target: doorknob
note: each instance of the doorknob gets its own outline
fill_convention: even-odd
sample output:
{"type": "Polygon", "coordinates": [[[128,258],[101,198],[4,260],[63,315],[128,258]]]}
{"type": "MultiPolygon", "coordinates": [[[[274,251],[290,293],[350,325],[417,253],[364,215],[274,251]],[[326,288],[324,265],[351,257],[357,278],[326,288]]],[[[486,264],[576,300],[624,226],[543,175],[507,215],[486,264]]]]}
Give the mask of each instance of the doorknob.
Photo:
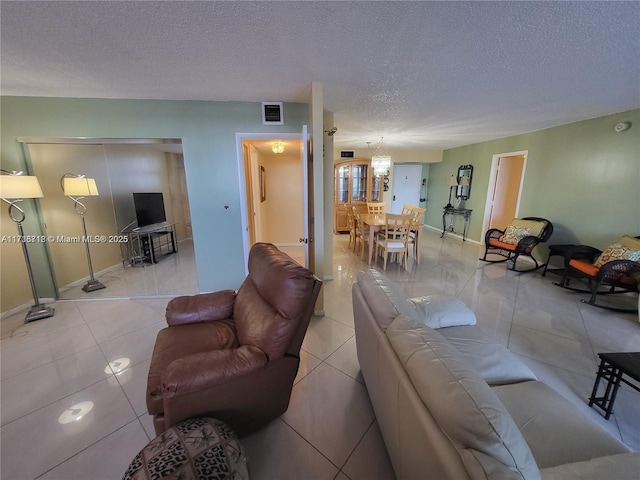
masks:
{"type": "Polygon", "coordinates": [[[299,242],[302,243],[308,244],[306,243],[308,243],[308,239],[306,238],[299,238],[299,242]]]}

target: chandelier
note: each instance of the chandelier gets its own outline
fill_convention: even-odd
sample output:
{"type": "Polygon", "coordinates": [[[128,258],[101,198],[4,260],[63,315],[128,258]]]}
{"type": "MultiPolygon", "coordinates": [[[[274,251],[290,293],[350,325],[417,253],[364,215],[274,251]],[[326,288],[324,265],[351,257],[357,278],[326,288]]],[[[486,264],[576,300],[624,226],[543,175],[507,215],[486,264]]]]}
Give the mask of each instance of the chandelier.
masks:
{"type": "Polygon", "coordinates": [[[273,143],[271,147],[273,152],[277,154],[282,154],[284,151],[284,143],[280,141],[277,141],[273,143]]]}
{"type": "Polygon", "coordinates": [[[383,143],[383,138],[382,136],[376,148],[376,152],[371,159],[371,164],[373,171],[374,176],[384,176],[389,175],[389,172],[391,164],[391,156],[381,154],[382,147],[383,143]]]}

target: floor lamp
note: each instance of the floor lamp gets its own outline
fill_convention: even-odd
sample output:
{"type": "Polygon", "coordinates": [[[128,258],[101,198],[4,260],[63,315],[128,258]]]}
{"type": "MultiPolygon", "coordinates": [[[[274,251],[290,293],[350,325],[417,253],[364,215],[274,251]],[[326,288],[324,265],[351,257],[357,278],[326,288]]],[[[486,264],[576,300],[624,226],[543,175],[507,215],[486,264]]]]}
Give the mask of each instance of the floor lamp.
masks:
{"type": "Polygon", "coordinates": [[[22,175],[22,172],[13,172],[12,174],[0,175],[0,198],[9,205],[9,217],[17,224],[18,232],[18,239],[21,244],[24,256],[31,288],[34,299],[34,304],[29,310],[25,318],[25,322],[29,322],[53,316],[55,312],[53,308],[40,304],[27,247],[22,223],[25,219],[25,212],[16,204],[26,198],[37,198],[44,197],[38,181],[35,176],[30,176],[22,175]]]}
{"type": "Polygon", "coordinates": [[[83,175],[70,174],[68,173],[61,178],[61,184],[64,194],[74,201],[75,211],[81,216],[81,220],[83,232],[83,242],[85,246],[88,266],[90,277],[88,281],[81,289],[87,293],[107,287],[95,279],[93,270],[89,245],[89,238],[87,234],[85,215],[87,208],[80,200],[87,196],[98,196],[98,191],[95,179],[91,178],[87,178],[83,175]]]}

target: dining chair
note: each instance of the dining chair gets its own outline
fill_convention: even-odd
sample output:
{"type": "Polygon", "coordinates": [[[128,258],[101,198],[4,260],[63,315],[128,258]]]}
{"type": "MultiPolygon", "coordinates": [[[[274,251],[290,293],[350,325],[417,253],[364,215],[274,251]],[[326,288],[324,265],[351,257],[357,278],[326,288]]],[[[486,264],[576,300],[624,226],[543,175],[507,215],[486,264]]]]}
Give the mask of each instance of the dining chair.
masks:
{"type": "Polygon", "coordinates": [[[381,202],[375,203],[367,202],[367,209],[369,214],[384,214],[385,212],[386,203],[385,202],[381,202]]]}
{"type": "Polygon", "coordinates": [[[383,268],[386,272],[387,260],[390,253],[398,253],[402,254],[404,268],[407,269],[408,261],[408,244],[409,232],[412,221],[411,215],[388,214],[386,216],[386,228],[378,234],[376,241],[377,246],[376,251],[378,256],[384,250],[384,259],[383,268]]]}
{"type": "Polygon", "coordinates": [[[410,228],[409,239],[409,243],[415,259],[418,264],[420,263],[419,247],[418,238],[420,231],[424,222],[424,217],[426,210],[426,208],[411,206],[411,210],[414,220],[410,228]]]}
{"type": "Polygon", "coordinates": [[[347,209],[347,223],[349,231],[349,239],[348,248],[351,248],[353,244],[353,251],[355,251],[356,243],[356,230],[355,219],[353,210],[347,209]]]}
{"type": "Polygon", "coordinates": [[[361,213],[356,206],[352,206],[352,209],[354,221],[354,232],[355,238],[353,251],[357,254],[357,246],[359,241],[362,248],[362,256],[364,256],[365,248],[365,244],[368,244],[369,238],[369,230],[362,221],[361,217],[361,213]]]}
{"type": "Polygon", "coordinates": [[[413,210],[415,207],[411,205],[406,204],[404,205],[403,206],[401,212],[402,215],[408,215],[412,214],[413,210]]]}

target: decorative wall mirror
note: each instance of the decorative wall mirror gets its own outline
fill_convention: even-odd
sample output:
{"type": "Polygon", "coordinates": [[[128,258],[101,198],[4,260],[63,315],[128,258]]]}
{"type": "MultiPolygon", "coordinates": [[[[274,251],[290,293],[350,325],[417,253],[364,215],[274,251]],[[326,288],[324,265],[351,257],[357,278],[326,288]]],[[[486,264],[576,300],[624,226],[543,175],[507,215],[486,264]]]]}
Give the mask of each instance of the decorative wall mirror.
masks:
{"type": "Polygon", "coordinates": [[[470,197],[470,193],[473,173],[473,165],[461,165],[458,170],[458,185],[456,191],[456,198],[460,198],[466,200],[470,197]]]}

